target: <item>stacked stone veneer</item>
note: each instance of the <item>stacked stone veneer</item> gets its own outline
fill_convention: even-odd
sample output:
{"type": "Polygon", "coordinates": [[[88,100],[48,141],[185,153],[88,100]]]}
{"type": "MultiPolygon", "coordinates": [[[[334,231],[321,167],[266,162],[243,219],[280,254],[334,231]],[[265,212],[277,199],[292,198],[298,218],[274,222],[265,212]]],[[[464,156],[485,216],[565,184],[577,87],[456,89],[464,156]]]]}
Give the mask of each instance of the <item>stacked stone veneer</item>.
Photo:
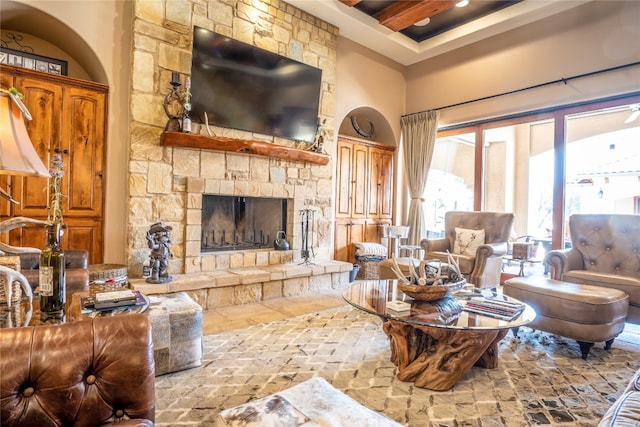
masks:
{"type": "MultiPolygon", "coordinates": [[[[320,117],[327,120],[325,150],[330,154],[334,153],[333,135],[336,41],[338,33],[336,28],[279,0],[205,0],[162,1],[135,0],[134,4],[131,107],[131,131],[129,171],[128,234],[128,263],[130,278],[140,277],[142,264],[150,252],[145,237],[150,225],[158,220],[172,226],[170,272],[185,277],[201,278],[203,273],[271,266],[299,262],[301,242],[300,209],[314,208],[315,218],[311,240],[314,244],[315,260],[330,260],[333,212],[332,199],[334,161],[325,166],[265,157],[196,149],[185,149],[160,146],[160,138],[168,119],[163,109],[163,101],[170,88],[171,72],[181,72],[182,82],[190,73],[193,26],[199,26],[280,54],[322,69],[322,84],[320,117]],[[293,251],[258,250],[204,254],[200,253],[202,193],[228,195],[287,198],[288,202],[287,238],[292,244],[293,251]]],[[[299,147],[295,141],[222,128],[211,128],[217,136],[265,141],[290,147],[299,147]]],[[[194,124],[194,133],[207,134],[203,126],[194,124]]]]}

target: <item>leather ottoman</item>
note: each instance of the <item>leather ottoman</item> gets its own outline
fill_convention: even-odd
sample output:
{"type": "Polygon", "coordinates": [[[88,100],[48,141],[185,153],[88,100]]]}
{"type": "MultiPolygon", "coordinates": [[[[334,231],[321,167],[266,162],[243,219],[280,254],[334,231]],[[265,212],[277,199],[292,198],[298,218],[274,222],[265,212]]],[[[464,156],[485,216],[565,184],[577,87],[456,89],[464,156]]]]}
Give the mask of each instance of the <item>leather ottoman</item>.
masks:
{"type": "Polygon", "coordinates": [[[159,375],[200,366],[203,354],[202,333],[202,307],[195,302],[184,292],[151,296],[149,309],[145,312],[150,320],[152,328],[152,338],[154,350],[155,374],[159,375]]]}
{"type": "Polygon", "coordinates": [[[605,349],[609,349],[615,337],[623,331],[628,312],[629,298],[627,294],[616,289],[558,281],[542,276],[530,276],[513,278],[506,281],[503,286],[503,293],[531,305],[537,313],[536,318],[526,326],[536,329],[577,340],[579,344],[583,359],[586,359],[591,348],[595,342],[605,342],[605,349]]]}

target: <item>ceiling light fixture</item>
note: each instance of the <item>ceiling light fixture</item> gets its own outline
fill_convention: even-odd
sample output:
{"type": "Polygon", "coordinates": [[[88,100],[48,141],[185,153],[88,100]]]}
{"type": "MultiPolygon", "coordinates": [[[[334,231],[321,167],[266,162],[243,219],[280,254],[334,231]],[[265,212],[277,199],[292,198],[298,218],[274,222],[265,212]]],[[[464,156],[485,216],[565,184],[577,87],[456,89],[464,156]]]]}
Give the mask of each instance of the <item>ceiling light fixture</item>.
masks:
{"type": "Polygon", "coordinates": [[[412,25],[423,27],[421,26],[425,26],[430,23],[430,18],[428,17],[415,23],[412,25]]]}
{"type": "Polygon", "coordinates": [[[469,4],[469,0],[462,0],[457,3],[456,2],[456,7],[464,7],[468,5],[469,4]]]}

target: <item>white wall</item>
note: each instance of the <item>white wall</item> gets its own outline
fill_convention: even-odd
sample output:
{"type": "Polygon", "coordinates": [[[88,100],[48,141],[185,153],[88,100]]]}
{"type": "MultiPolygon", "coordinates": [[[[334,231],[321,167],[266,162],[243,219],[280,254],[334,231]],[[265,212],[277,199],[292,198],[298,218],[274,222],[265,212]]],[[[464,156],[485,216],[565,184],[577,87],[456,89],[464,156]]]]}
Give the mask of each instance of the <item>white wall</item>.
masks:
{"type": "MultiPolygon", "coordinates": [[[[409,67],[407,71],[407,113],[430,109],[435,109],[449,105],[613,67],[640,61],[640,1],[594,1],[569,11],[409,67]]],[[[640,66],[629,69],[562,83],[441,111],[441,125],[447,125],[598,98],[640,90],[640,66]]]]}

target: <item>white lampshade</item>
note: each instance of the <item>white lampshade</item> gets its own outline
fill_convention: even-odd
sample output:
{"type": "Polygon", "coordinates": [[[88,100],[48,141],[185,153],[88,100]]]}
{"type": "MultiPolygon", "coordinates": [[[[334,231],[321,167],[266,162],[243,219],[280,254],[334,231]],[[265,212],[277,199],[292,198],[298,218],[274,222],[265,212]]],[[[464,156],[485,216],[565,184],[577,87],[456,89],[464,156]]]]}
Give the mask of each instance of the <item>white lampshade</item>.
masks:
{"type": "Polygon", "coordinates": [[[23,110],[29,118],[27,109],[18,99],[7,91],[3,90],[0,93],[0,174],[11,175],[20,175],[50,177],[48,169],[43,163],[35,150],[27,132],[24,122],[23,110]]]}

